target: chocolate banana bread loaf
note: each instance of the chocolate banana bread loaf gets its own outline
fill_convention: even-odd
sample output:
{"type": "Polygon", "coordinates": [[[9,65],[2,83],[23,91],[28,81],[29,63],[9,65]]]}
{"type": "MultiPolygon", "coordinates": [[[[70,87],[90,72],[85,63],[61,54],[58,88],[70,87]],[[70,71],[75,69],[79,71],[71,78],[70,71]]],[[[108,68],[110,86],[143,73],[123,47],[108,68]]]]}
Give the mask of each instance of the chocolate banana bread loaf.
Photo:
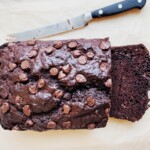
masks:
{"type": "Polygon", "coordinates": [[[108,95],[111,85],[110,73],[111,65],[111,58],[110,43],[108,39],[96,39],[90,40],[81,39],[77,40],[49,41],[34,41],[10,43],[6,43],[0,47],[0,122],[4,129],[8,129],[25,130],[29,129],[41,131],[52,129],[74,129],[104,127],[106,124],[108,119],[110,108],[110,100],[108,95]]]}
{"type": "Polygon", "coordinates": [[[141,44],[142,45],[138,45],[119,47],[113,47],[112,50],[112,85],[111,100],[111,104],[112,106],[110,115],[113,117],[121,119],[126,119],[133,122],[139,120],[144,114],[148,107],[148,90],[150,86],[149,84],[150,82],[150,59],[148,50],[141,44]]]}

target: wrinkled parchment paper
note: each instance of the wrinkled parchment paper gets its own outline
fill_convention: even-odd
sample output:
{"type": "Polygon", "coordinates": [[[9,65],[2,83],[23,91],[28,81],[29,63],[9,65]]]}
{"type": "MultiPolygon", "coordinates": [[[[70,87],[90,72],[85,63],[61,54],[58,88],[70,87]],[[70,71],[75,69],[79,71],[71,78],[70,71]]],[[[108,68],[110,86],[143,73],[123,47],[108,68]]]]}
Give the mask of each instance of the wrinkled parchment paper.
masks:
{"type": "MultiPolygon", "coordinates": [[[[0,149],[3,150],[72,150],[133,150],[150,150],[150,110],[148,110],[144,116],[139,122],[133,123],[126,121],[114,119],[110,118],[106,128],[102,129],[97,129],[90,131],[86,130],[68,131],[49,131],[41,133],[30,131],[23,132],[11,131],[5,131],[0,127],[0,149]]],[[[4,43],[7,34],[8,34],[38,27],[62,20],[68,17],[74,16],[94,9],[99,8],[118,1],[119,0],[48,0],[0,0],[0,44],[4,43]]],[[[141,11],[135,10],[119,15],[102,19],[98,19],[94,21],[92,21],[89,25],[82,29],[51,37],[47,38],[50,39],[84,38],[99,38],[110,37],[111,42],[113,46],[125,45],[130,44],[135,44],[144,43],[150,50],[150,1],[148,0],[145,8],[141,11]]]]}

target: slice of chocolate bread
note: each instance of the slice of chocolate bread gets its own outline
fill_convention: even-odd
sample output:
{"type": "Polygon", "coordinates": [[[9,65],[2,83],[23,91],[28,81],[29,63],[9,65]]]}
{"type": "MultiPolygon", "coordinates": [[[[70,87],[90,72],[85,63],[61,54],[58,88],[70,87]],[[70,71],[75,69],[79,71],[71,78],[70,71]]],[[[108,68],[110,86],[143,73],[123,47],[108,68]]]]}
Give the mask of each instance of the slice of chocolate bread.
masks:
{"type": "Polygon", "coordinates": [[[112,86],[111,101],[112,105],[111,112],[111,117],[113,117],[121,119],[126,119],[133,122],[139,120],[143,115],[147,109],[149,100],[148,99],[148,88],[150,87],[149,83],[150,75],[150,62],[149,53],[147,49],[141,44],[142,45],[138,45],[119,47],[113,47],[112,50],[112,86]]]}

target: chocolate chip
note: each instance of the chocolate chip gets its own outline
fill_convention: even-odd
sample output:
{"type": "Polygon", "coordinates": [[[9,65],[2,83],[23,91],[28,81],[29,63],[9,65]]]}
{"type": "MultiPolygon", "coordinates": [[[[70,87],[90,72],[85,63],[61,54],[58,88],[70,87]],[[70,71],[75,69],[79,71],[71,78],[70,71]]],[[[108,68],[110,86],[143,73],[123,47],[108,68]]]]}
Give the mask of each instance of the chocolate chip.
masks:
{"type": "Polygon", "coordinates": [[[47,124],[47,128],[52,129],[56,128],[56,123],[53,121],[49,121],[47,124]]]}
{"type": "Polygon", "coordinates": [[[25,124],[28,126],[33,126],[33,124],[34,124],[32,120],[28,119],[25,124]]]}
{"type": "Polygon", "coordinates": [[[54,47],[50,46],[48,47],[47,47],[45,51],[47,53],[45,54],[50,54],[56,49],[54,47]]]}
{"type": "Polygon", "coordinates": [[[86,53],[87,57],[91,59],[94,57],[94,53],[89,51],[89,52],[86,53]]]}
{"type": "Polygon", "coordinates": [[[24,70],[31,68],[30,67],[30,62],[28,60],[24,60],[21,64],[21,68],[24,70]]]}
{"type": "Polygon", "coordinates": [[[31,85],[29,88],[30,93],[35,94],[38,92],[38,89],[36,85],[31,85]]]}
{"type": "Polygon", "coordinates": [[[71,68],[69,64],[66,65],[62,67],[63,72],[67,73],[68,74],[71,70],[71,68]]]}
{"type": "Polygon", "coordinates": [[[62,79],[66,77],[66,74],[62,71],[60,71],[58,75],[58,79],[62,79]]]}
{"type": "Polygon", "coordinates": [[[57,76],[59,71],[58,70],[58,69],[54,67],[50,69],[50,75],[53,76],[57,76]]]}
{"type": "Polygon", "coordinates": [[[16,130],[16,131],[20,130],[19,126],[17,125],[15,125],[12,129],[12,130],[16,130]]]}
{"type": "Polygon", "coordinates": [[[100,44],[100,48],[103,50],[108,50],[109,49],[111,45],[109,41],[105,40],[103,40],[100,44]]]}
{"type": "Polygon", "coordinates": [[[102,62],[100,65],[100,68],[102,71],[106,71],[107,69],[107,63],[106,62],[102,62]]]}
{"type": "Polygon", "coordinates": [[[69,113],[71,109],[69,105],[64,105],[63,108],[63,113],[65,114],[69,114],[69,113]]]}
{"type": "Polygon", "coordinates": [[[76,77],[76,81],[79,83],[84,83],[88,80],[81,74],[78,74],[76,77]]]}
{"type": "Polygon", "coordinates": [[[93,107],[94,106],[96,102],[94,98],[92,96],[88,96],[86,100],[86,102],[88,106],[93,107]]]}
{"type": "Polygon", "coordinates": [[[19,80],[23,82],[28,80],[28,78],[27,74],[23,73],[22,72],[19,76],[19,80]]]}
{"type": "Polygon", "coordinates": [[[88,125],[88,129],[94,129],[95,128],[95,124],[93,123],[88,125]]]}
{"type": "Polygon", "coordinates": [[[78,57],[82,54],[81,50],[75,50],[73,53],[74,58],[75,57],[78,57]]]}
{"type": "Polygon", "coordinates": [[[43,79],[39,79],[38,84],[38,88],[40,88],[44,87],[45,84],[45,80],[43,79]]]}
{"type": "Polygon", "coordinates": [[[12,71],[18,66],[14,63],[9,63],[9,67],[10,71],[12,71]]]}
{"type": "Polygon", "coordinates": [[[111,88],[112,86],[112,81],[113,80],[109,79],[105,82],[105,86],[111,88]]]}
{"type": "Polygon", "coordinates": [[[4,102],[1,108],[3,114],[7,113],[9,109],[9,105],[6,101],[5,104],[4,102]]]}
{"type": "Polygon", "coordinates": [[[61,41],[54,41],[54,46],[56,49],[60,49],[63,45],[63,42],[61,41]]]}
{"type": "Polygon", "coordinates": [[[4,99],[6,99],[7,98],[9,94],[9,90],[5,88],[3,88],[0,84],[0,97],[4,99]]]}
{"type": "Polygon", "coordinates": [[[20,105],[23,101],[22,96],[21,98],[18,94],[15,99],[15,101],[16,105],[20,106],[20,105]]]}
{"type": "Polygon", "coordinates": [[[28,53],[28,57],[31,58],[35,57],[37,55],[37,51],[33,50],[28,53]]]}
{"type": "Polygon", "coordinates": [[[62,97],[64,93],[62,90],[56,90],[53,95],[55,97],[58,99],[62,98],[62,97]]]}
{"type": "Polygon", "coordinates": [[[70,100],[72,97],[70,93],[65,93],[63,97],[65,100],[70,100]]]}
{"type": "Polygon", "coordinates": [[[81,56],[78,58],[78,62],[83,65],[87,63],[87,58],[85,56],[81,56]]]}
{"type": "Polygon", "coordinates": [[[71,126],[71,122],[69,121],[65,121],[67,122],[63,122],[63,127],[67,129],[69,129],[71,126]]]}
{"type": "Polygon", "coordinates": [[[31,114],[31,110],[29,105],[25,105],[23,108],[23,112],[26,116],[30,116],[31,114]]]}
{"type": "Polygon", "coordinates": [[[77,47],[77,42],[70,42],[68,45],[69,48],[74,49],[77,47]]]}
{"type": "Polygon", "coordinates": [[[29,46],[32,46],[36,44],[36,41],[35,40],[31,40],[27,42],[28,47],[29,46]]]}

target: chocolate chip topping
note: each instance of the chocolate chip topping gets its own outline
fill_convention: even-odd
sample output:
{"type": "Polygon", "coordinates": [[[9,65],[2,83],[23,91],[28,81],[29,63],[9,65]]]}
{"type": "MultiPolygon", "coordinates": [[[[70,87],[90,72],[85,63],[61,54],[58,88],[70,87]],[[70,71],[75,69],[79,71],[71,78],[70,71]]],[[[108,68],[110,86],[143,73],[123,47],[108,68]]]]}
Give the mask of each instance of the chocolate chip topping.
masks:
{"type": "Polygon", "coordinates": [[[100,65],[100,68],[102,71],[106,71],[107,69],[107,63],[106,62],[102,62],[100,65]]]}
{"type": "Polygon", "coordinates": [[[94,106],[96,102],[94,98],[92,96],[88,96],[86,100],[86,102],[88,106],[93,107],[94,106]]]}
{"type": "Polygon", "coordinates": [[[65,93],[63,97],[65,100],[70,100],[72,97],[73,96],[69,93],[65,93]]]}
{"type": "Polygon", "coordinates": [[[71,126],[71,122],[69,121],[65,121],[67,122],[63,122],[63,127],[67,129],[69,129],[71,126]]]}
{"type": "Polygon", "coordinates": [[[9,63],[9,67],[10,71],[12,71],[18,66],[14,63],[9,63]]]}
{"type": "Polygon", "coordinates": [[[88,129],[94,129],[96,127],[94,123],[88,125],[88,129]]]}
{"type": "Polygon", "coordinates": [[[45,51],[47,53],[45,54],[50,54],[56,49],[54,47],[50,46],[48,47],[47,47],[45,51]]]}
{"type": "Polygon", "coordinates": [[[33,57],[37,56],[37,51],[33,50],[31,50],[28,54],[29,59],[30,58],[34,58],[33,57]]]}
{"type": "Polygon", "coordinates": [[[62,90],[56,90],[53,95],[55,97],[58,99],[62,98],[62,97],[64,93],[62,90]]]}
{"type": "Polygon", "coordinates": [[[84,83],[88,80],[81,74],[78,74],[76,77],[76,81],[79,83],[84,83]]]}
{"type": "Polygon", "coordinates": [[[105,86],[111,88],[112,86],[112,81],[113,80],[109,79],[105,82],[105,86]]]}
{"type": "Polygon", "coordinates": [[[66,65],[62,67],[63,72],[68,74],[71,70],[71,68],[69,64],[66,65]]]}
{"type": "Polygon", "coordinates": [[[15,99],[16,106],[17,104],[19,106],[23,101],[22,96],[21,98],[18,94],[15,99]]]}
{"type": "Polygon", "coordinates": [[[43,79],[39,79],[38,84],[38,88],[40,88],[44,87],[45,84],[45,80],[43,79]]]}
{"type": "Polygon", "coordinates": [[[19,80],[23,82],[28,81],[28,77],[27,74],[23,73],[22,72],[19,76],[19,80]]]}
{"type": "Polygon", "coordinates": [[[27,42],[28,47],[29,46],[32,46],[36,44],[36,41],[35,40],[31,40],[27,42]]]}
{"type": "Polygon", "coordinates": [[[89,52],[86,53],[87,57],[91,59],[94,57],[94,53],[89,51],[89,52]]]}
{"type": "Polygon", "coordinates": [[[69,48],[74,49],[77,47],[77,42],[70,42],[68,45],[69,48]]]}
{"type": "Polygon", "coordinates": [[[56,123],[53,121],[49,121],[47,124],[47,128],[52,129],[56,128],[56,123]]]}
{"type": "Polygon", "coordinates": [[[35,94],[38,92],[38,89],[36,85],[31,85],[29,88],[30,93],[35,94]]]}
{"type": "MultiPolygon", "coordinates": [[[[9,95],[9,91],[5,89],[3,86],[1,86],[1,84],[0,84],[0,96],[1,98],[6,99],[8,96],[9,95]]],[[[0,82],[1,83],[1,82],[0,82]]]]}
{"type": "Polygon", "coordinates": [[[109,41],[106,40],[104,41],[105,40],[101,41],[100,46],[101,49],[104,50],[108,50],[109,49],[111,45],[109,41]]]}
{"type": "Polygon", "coordinates": [[[62,71],[60,71],[58,75],[58,79],[62,79],[66,77],[66,74],[62,71]]]}
{"type": "Polygon", "coordinates": [[[63,42],[61,41],[54,41],[54,46],[56,49],[60,49],[63,45],[63,42]]]}
{"type": "Polygon", "coordinates": [[[54,67],[50,69],[50,75],[53,76],[57,76],[59,71],[58,70],[56,67],[54,67]]]}
{"type": "Polygon", "coordinates": [[[74,58],[75,57],[78,57],[82,54],[81,50],[75,50],[73,53],[74,58]]]}
{"type": "Polygon", "coordinates": [[[23,112],[26,116],[30,116],[31,114],[31,110],[29,105],[25,105],[23,108],[23,112]]]}
{"type": "Polygon", "coordinates": [[[83,65],[87,63],[87,58],[85,56],[81,56],[78,58],[78,62],[83,65]]]}
{"type": "Polygon", "coordinates": [[[33,126],[34,123],[33,122],[31,119],[28,119],[25,124],[28,126],[33,126]]]}
{"type": "Polygon", "coordinates": [[[9,105],[6,101],[5,104],[4,102],[1,108],[3,114],[7,113],[9,109],[9,105]]]}
{"type": "Polygon", "coordinates": [[[69,113],[71,109],[69,105],[63,105],[63,113],[65,114],[69,114],[69,113]]]}
{"type": "Polygon", "coordinates": [[[21,68],[24,70],[31,68],[30,67],[30,62],[28,60],[24,60],[21,64],[21,68]]]}

